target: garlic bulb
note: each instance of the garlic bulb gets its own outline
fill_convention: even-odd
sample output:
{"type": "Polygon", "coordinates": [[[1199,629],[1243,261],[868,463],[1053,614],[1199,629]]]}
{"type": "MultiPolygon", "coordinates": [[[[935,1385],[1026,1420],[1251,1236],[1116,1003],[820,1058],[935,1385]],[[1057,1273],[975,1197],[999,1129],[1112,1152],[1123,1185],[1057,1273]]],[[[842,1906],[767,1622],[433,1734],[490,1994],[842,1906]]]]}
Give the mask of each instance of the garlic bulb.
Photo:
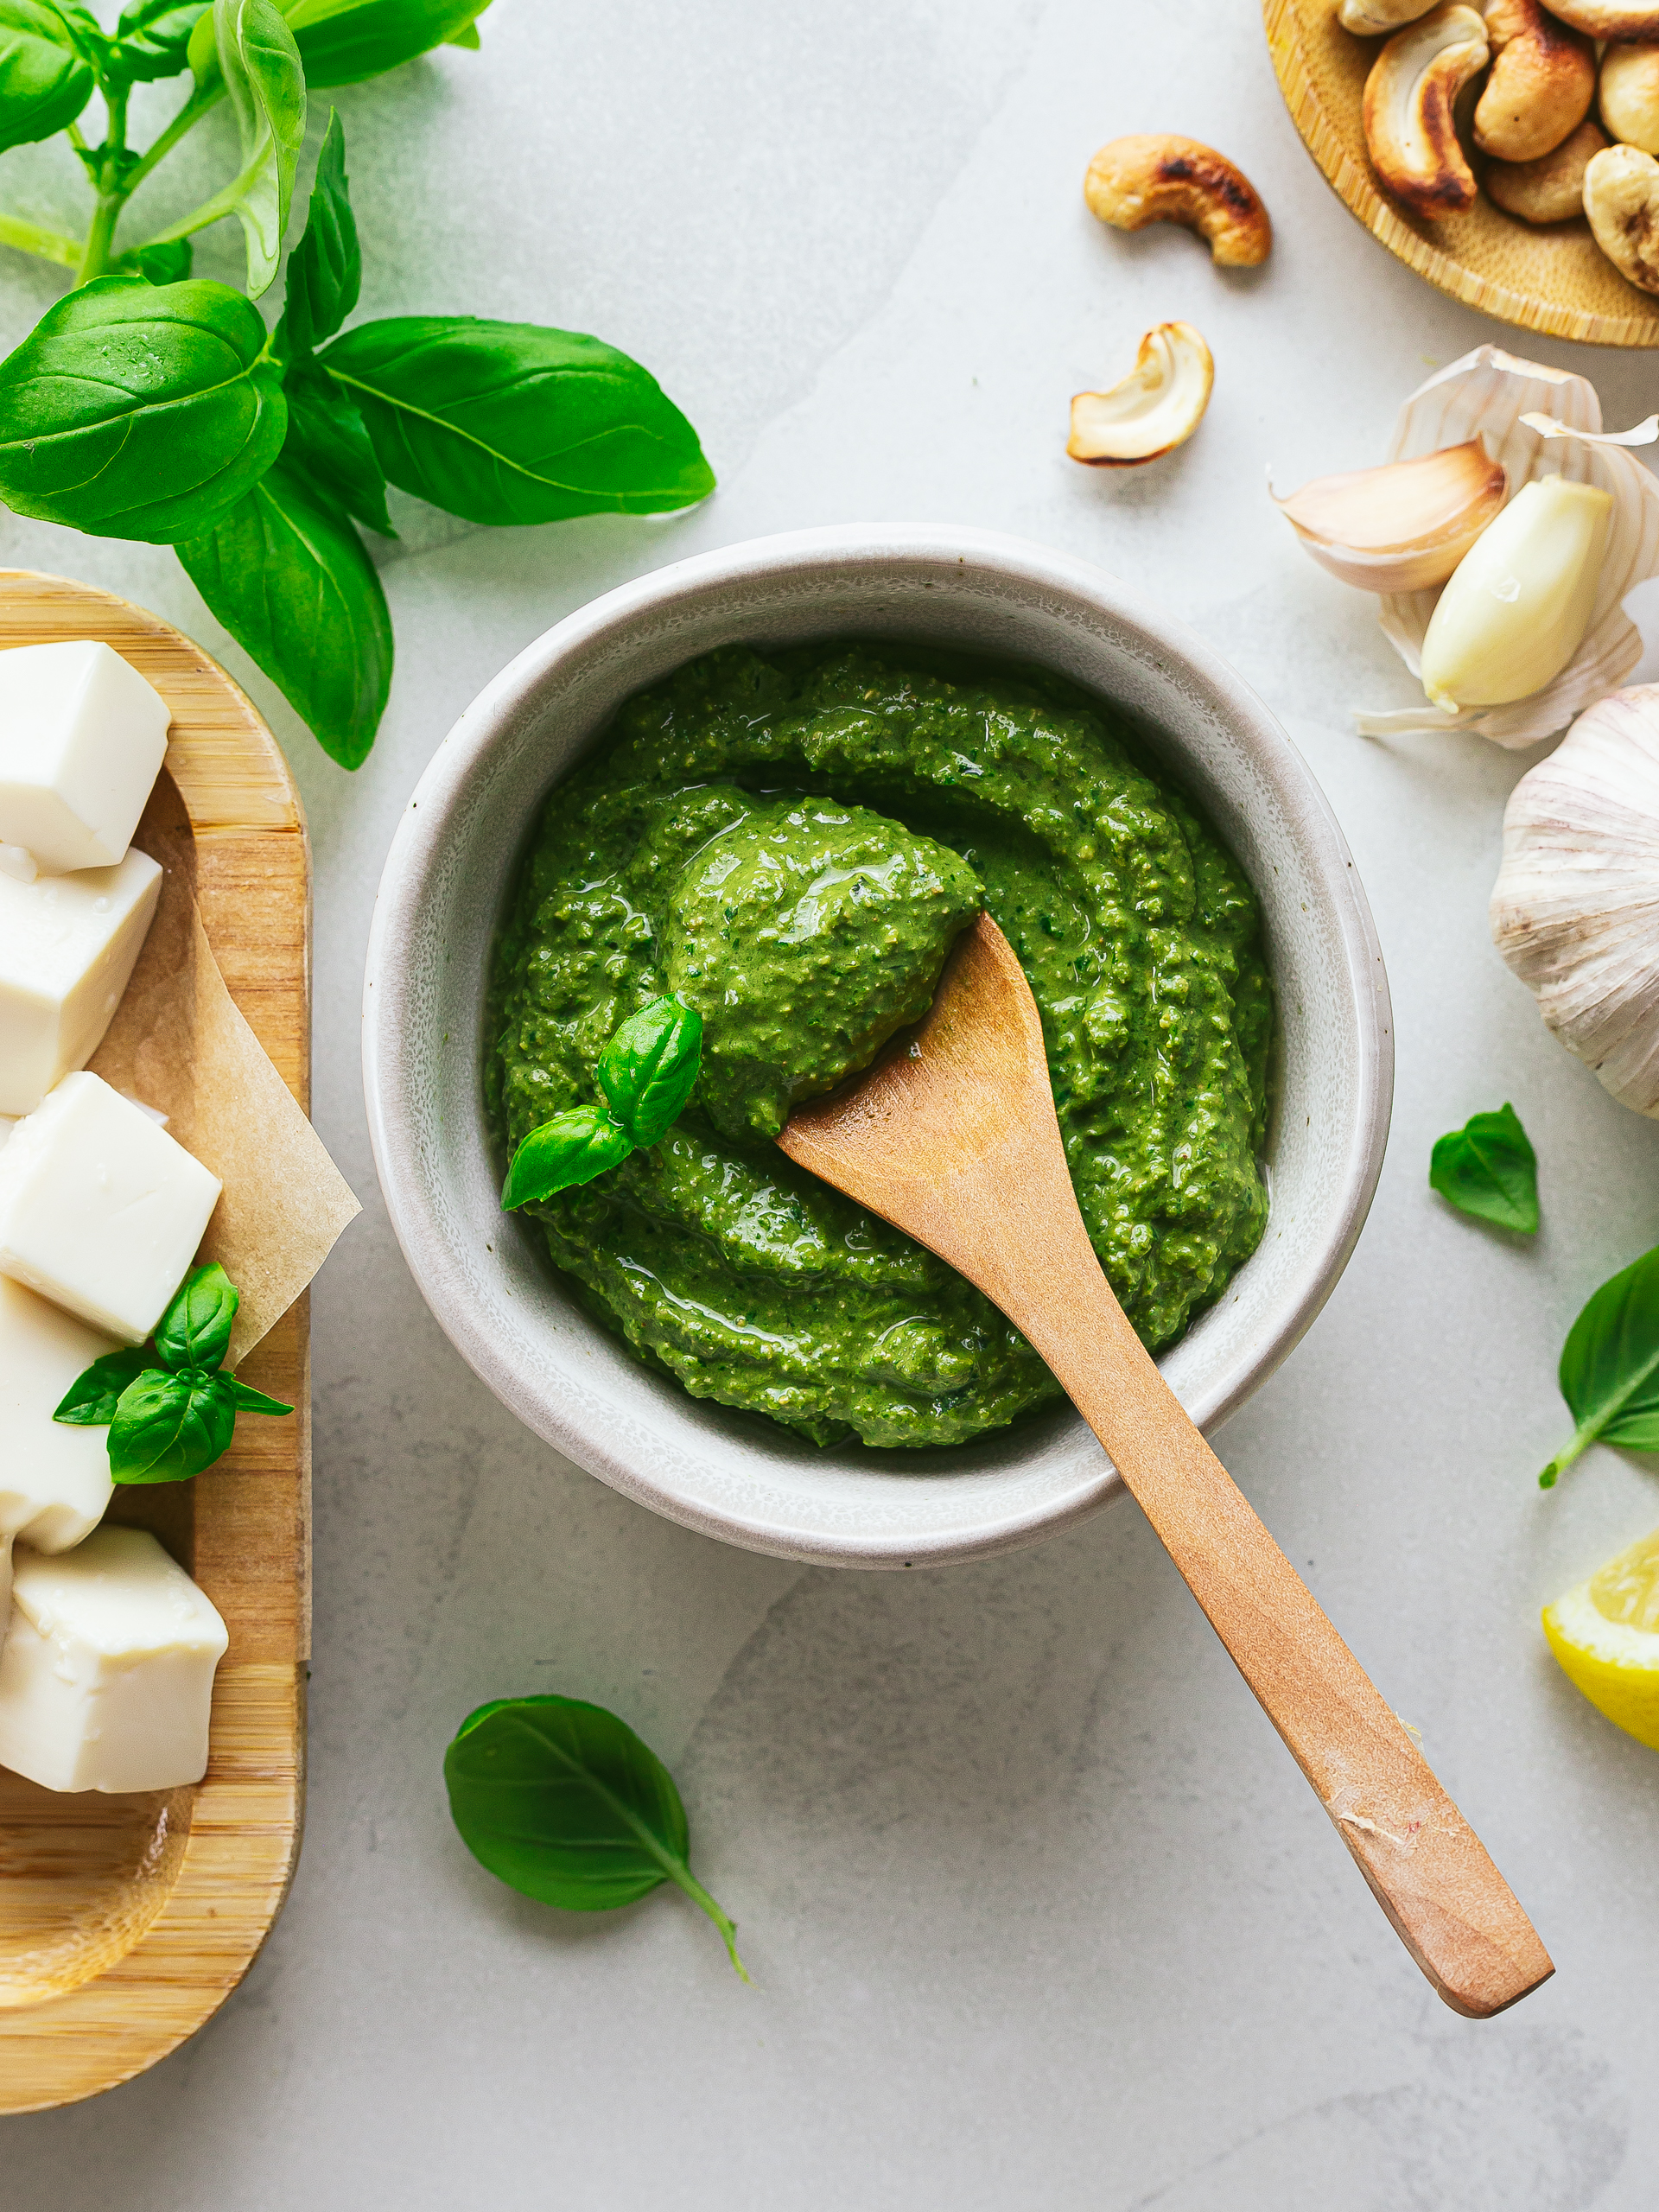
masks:
{"type": "Polygon", "coordinates": [[[1561,671],[1579,647],[1590,619],[1603,567],[1614,502],[1607,491],[1555,476],[1528,484],[1478,539],[1441,592],[1421,647],[1421,677],[1428,698],[1441,708],[1500,705],[1534,695],[1561,671]]]}
{"type": "Polygon", "coordinates": [[[1477,439],[1419,458],[1315,480],[1277,503],[1312,556],[1344,583],[1384,594],[1414,590],[1444,583],[1503,506],[1506,494],[1505,474],[1477,439]]]}
{"type": "Polygon", "coordinates": [[[1104,392],[1077,394],[1071,404],[1071,427],[1066,451],[1073,459],[1096,466],[1127,466],[1156,459],[1192,435],[1207,407],[1213,383],[1213,359],[1203,337],[1190,323],[1173,322],[1155,327],[1141,340],[1134,370],[1104,392]]]}
{"type": "MultiPolygon", "coordinates": [[[[1548,416],[1568,432],[1601,433],[1601,410],[1593,385],[1580,375],[1516,359],[1492,346],[1482,346],[1427,380],[1401,410],[1389,459],[1397,461],[1430,454],[1478,436],[1506,470],[1513,497],[1524,484],[1560,473],[1566,480],[1594,484],[1612,494],[1615,505],[1600,581],[1584,639],[1563,671],[1535,695],[1512,703],[1446,711],[1425,702],[1408,709],[1355,715],[1355,726],[1364,735],[1422,730],[1471,730],[1508,747],[1526,747],[1557,733],[1580,713],[1626,680],[1642,658],[1642,639],[1622,604],[1636,584],[1659,573],[1659,479],[1633,454],[1574,435],[1550,443],[1522,419],[1529,412],[1548,416]]],[[[1421,673],[1421,652],[1436,602],[1433,589],[1385,596],[1379,609],[1382,630],[1414,676],[1421,673]]]]}
{"type": "Polygon", "coordinates": [[[1492,937],[1505,962],[1535,994],[1547,1025],[1619,1101],[1643,1114],[1659,1118],[1659,684],[1614,691],[1580,716],[1556,752],[1527,772],[1510,796],[1503,823],[1503,859],[1490,905],[1492,937]]]}

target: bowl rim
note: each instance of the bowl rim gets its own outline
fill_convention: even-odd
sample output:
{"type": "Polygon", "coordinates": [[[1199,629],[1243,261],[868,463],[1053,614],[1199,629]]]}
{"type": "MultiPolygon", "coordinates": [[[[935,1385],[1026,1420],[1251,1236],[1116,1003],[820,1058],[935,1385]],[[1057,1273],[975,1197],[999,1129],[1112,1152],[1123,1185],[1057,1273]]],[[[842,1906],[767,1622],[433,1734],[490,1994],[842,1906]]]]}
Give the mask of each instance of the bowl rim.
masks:
{"type": "Polygon", "coordinates": [[[399,818],[381,875],[371,925],[364,981],[362,1066],[372,1152],[392,1230],[416,1284],[439,1325],[480,1378],[534,1433],[610,1486],[679,1524],[741,1548],[821,1564],[889,1568],[965,1561],[1036,1541],[1084,1519],[1122,1492],[1122,1478],[1103,1454],[1099,1476],[1062,1500],[1006,1511],[976,1535],[785,1530],[772,1518],[684,1499],[556,1403],[482,1325],[423,1185],[421,1138],[405,1097],[410,977],[398,956],[414,932],[429,870],[442,851],[450,817],[495,746],[523,725],[563,663],[669,603],[736,582],[824,566],[962,565],[1092,605],[1192,674],[1224,708],[1230,730],[1274,762],[1274,779],[1329,893],[1356,1035],[1354,1098],[1339,1206],[1332,1206],[1322,1240],[1306,1251],[1300,1296],[1287,1305],[1270,1346],[1257,1357],[1236,1363],[1200,1401],[1183,1400],[1200,1427],[1212,1431],[1278,1368],[1315,1319],[1352,1255],[1375,1195],[1389,1132],[1394,1081],[1393,1026],[1386,969],[1369,903],[1333,810],[1303,756],[1256,693],[1197,636],[1102,567],[1010,535],[957,525],[836,525],[774,534],[692,556],[626,582],[572,611],[516,655],[465,709],[428,762],[399,818]]]}

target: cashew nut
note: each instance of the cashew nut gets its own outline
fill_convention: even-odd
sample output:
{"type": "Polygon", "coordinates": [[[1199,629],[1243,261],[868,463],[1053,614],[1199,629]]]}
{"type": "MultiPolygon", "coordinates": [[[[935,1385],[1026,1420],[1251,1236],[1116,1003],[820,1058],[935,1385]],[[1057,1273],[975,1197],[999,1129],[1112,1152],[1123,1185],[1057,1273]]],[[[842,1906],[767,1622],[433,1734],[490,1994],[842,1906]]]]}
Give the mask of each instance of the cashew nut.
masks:
{"type": "Polygon", "coordinates": [[[1525,163],[1491,162],[1483,181],[1491,199],[1506,212],[1535,225],[1549,224],[1580,216],[1584,213],[1584,180],[1590,160],[1610,143],[1595,121],[1587,118],[1561,144],[1542,157],[1525,163]]]}
{"type": "Polygon", "coordinates": [[[1476,181],[1457,137],[1452,107],[1459,92],[1488,61],[1489,46],[1484,23],[1476,10],[1456,0],[1442,0],[1425,16],[1387,41],[1366,79],[1363,107],[1363,130],[1374,167],[1385,187],[1415,212],[1431,218],[1462,212],[1475,203],[1476,181]]]}
{"type": "Polygon", "coordinates": [[[1634,43],[1610,43],[1602,60],[1599,84],[1601,115],[1607,129],[1618,142],[1630,144],[1650,155],[1659,156],[1659,45],[1634,43]]]}
{"type": "Polygon", "coordinates": [[[1586,117],[1596,92],[1596,62],[1592,41],[1561,23],[1535,0],[1487,0],[1485,27],[1495,60],[1473,116],[1473,137],[1482,151],[1508,162],[1524,163],[1540,158],[1563,143],[1586,117]]]}
{"type": "Polygon", "coordinates": [[[1096,466],[1128,466],[1153,460],[1173,449],[1192,435],[1205,411],[1213,383],[1213,360],[1204,338],[1190,323],[1173,322],[1156,327],[1141,339],[1133,372],[1105,392],[1077,394],[1071,402],[1071,431],[1066,450],[1071,458],[1096,466]]]}
{"type": "Polygon", "coordinates": [[[1649,293],[1659,293],[1659,161],[1635,146],[1615,144],[1595,155],[1587,167],[1584,187],[1584,207],[1599,247],[1630,283],[1649,293]]]}
{"type": "Polygon", "coordinates": [[[1104,222],[1130,232],[1158,220],[1169,220],[1194,230],[1209,243],[1216,264],[1249,267],[1266,261],[1272,244],[1271,225],[1265,207],[1243,172],[1217,152],[1198,142],[1173,134],[1134,136],[1111,142],[1096,152],[1086,175],[1084,191],[1090,211],[1104,222]]]}
{"type": "Polygon", "coordinates": [[[1659,0],[1550,0],[1550,12],[1572,28],[1593,39],[1617,41],[1659,40],[1659,0]]]}
{"type": "Polygon", "coordinates": [[[1435,0],[1341,0],[1338,10],[1339,21],[1346,29],[1361,36],[1389,34],[1426,13],[1435,0]]]}

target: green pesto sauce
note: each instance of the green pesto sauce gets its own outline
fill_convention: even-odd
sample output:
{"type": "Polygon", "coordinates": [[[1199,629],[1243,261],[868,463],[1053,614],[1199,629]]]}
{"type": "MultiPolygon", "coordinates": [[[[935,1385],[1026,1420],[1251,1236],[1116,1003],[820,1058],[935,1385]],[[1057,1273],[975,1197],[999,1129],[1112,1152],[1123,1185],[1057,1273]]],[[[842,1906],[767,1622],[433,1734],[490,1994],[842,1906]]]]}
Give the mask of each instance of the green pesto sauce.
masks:
{"type": "Polygon", "coordinates": [[[1255,1248],[1268,1213],[1261,1169],[1273,1010],[1256,904],[1243,873],[1186,798],[1147,773],[1109,711],[1052,680],[889,644],[711,653],[626,703],[596,750],[547,802],[511,901],[492,976],[485,1076],[492,1125],[507,1149],[558,1110],[596,1098],[593,1067],[613,1028],[643,1003],[672,990],[704,1018],[704,1069],[689,1109],[665,1139],[599,1179],[528,1210],[588,1311],[695,1395],[775,1419],[817,1442],[919,1447],[962,1442],[1057,1399],[1052,1376],[1001,1315],[942,1262],[793,1165],[770,1142],[792,1104],[859,1071],[929,1002],[953,938],[983,905],[1014,945],[1040,1008],[1058,1118],[1082,1212],[1112,1286],[1150,1349],[1173,1342],[1255,1248]]]}

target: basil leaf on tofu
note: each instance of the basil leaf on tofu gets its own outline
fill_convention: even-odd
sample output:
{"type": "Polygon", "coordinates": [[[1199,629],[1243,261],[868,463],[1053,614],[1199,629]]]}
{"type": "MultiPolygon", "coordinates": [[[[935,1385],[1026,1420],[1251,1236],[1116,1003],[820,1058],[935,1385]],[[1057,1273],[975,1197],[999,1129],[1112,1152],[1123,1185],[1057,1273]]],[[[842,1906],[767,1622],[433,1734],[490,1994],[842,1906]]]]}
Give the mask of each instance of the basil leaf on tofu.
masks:
{"type": "Polygon", "coordinates": [[[119,1350],[96,1359],[76,1380],[54,1413],[54,1421],[66,1425],[105,1427],[113,1421],[120,1396],[151,1363],[143,1346],[119,1350]]]}
{"type": "Polygon", "coordinates": [[[270,355],[264,323],[252,302],[227,286],[202,279],[156,287],[139,276],[101,278],[59,301],[0,366],[0,498],[19,513],[104,536],[169,543],[212,529],[262,477],[281,449],[288,420],[279,372],[270,355]]]}
{"type": "Polygon", "coordinates": [[[703,1022],[700,1014],[674,997],[662,997],[650,1002],[622,1023],[609,1039],[596,1065],[595,1076],[614,1116],[640,1148],[657,1143],[677,1118],[695,1086],[700,1069],[703,1022]]]}
{"type": "Polygon", "coordinates": [[[222,1457],[232,1440],[236,1416],[234,1389],[230,1377],[194,1369],[170,1371],[152,1369],[139,1376],[121,1395],[109,1433],[108,1448],[111,1475],[117,1483],[130,1484],[167,1482],[191,1478],[222,1457]]]}
{"type": "Polygon", "coordinates": [[[592,337],[525,324],[416,315],[362,324],[336,340],[319,359],[358,403],[386,478],[404,490],[464,518],[483,524],[535,524],[598,512],[659,512],[695,504],[712,492],[715,482],[690,424],[639,365],[592,337]]]}
{"type": "Polygon", "coordinates": [[[1512,1105],[1506,1103],[1498,1112],[1476,1113],[1462,1129],[1440,1137],[1433,1148],[1429,1180],[1432,1187],[1461,1211],[1524,1235],[1536,1233],[1540,1220],[1535,1153],[1512,1105]]]}
{"type": "Polygon", "coordinates": [[[95,77],[60,16],[44,0],[0,0],[0,150],[49,138],[75,121],[92,95],[95,77]]]}
{"type": "Polygon", "coordinates": [[[734,1923],[690,1871],[688,1822],[680,1794],[667,1770],[627,1724],[598,1706],[553,1694],[493,1701],[469,1715],[446,1753],[444,1770],[452,1816],[467,1847],[493,1874],[522,1894],[563,1910],[599,1912],[631,1904],[669,1881],[677,1885],[714,1922],[737,1974],[749,1980],[736,1950],[734,1923]]]}
{"type": "Polygon", "coordinates": [[[228,1350],[232,1325],[239,1306],[239,1294],[221,1265],[215,1262],[192,1269],[165,1312],[155,1332],[156,1351],[168,1369],[216,1370],[221,1365],[228,1350]]]}
{"type": "Polygon", "coordinates": [[[178,544],[178,556],[213,613],[286,696],[333,759],[346,769],[359,766],[370,750],[389,695],[393,662],[392,626],[379,578],[347,516],[284,462],[273,468],[210,532],[178,544]]]}
{"type": "Polygon", "coordinates": [[[1541,1488],[1553,1488],[1560,1473],[1595,1440],[1641,1451],[1659,1451],[1659,1246],[1601,1285],[1582,1309],[1567,1338],[1559,1368],[1560,1389],[1578,1427],[1571,1442],[1549,1462],[1539,1478],[1541,1488]]]}
{"type": "Polygon", "coordinates": [[[509,1211],[589,1181],[618,1165],[636,1148],[633,1139],[606,1114],[593,1107],[581,1106],[564,1111],[531,1131],[514,1152],[502,1196],[502,1209],[509,1211]]]}

